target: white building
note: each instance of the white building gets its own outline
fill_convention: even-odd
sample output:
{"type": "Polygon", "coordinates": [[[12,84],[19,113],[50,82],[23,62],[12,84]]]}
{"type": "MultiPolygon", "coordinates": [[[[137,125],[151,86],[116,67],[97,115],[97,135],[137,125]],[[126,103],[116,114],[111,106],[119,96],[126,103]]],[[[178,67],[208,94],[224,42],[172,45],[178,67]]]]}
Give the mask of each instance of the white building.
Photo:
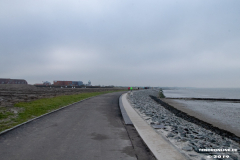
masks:
{"type": "Polygon", "coordinates": [[[87,86],[92,86],[91,83],[90,79],[88,82],[89,83],[85,85],[87,86]]]}

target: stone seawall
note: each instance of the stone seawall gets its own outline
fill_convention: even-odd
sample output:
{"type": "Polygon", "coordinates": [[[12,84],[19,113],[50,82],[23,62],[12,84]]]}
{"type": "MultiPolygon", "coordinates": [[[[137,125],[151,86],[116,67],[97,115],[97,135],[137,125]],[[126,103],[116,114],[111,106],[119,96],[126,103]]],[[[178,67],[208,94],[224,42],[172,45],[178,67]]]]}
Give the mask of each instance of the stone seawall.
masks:
{"type": "Polygon", "coordinates": [[[138,91],[133,93],[133,95],[129,95],[128,98],[129,101],[133,107],[145,121],[155,129],[157,133],[161,134],[165,139],[169,141],[191,160],[197,160],[216,159],[215,157],[222,159],[235,160],[240,159],[240,150],[239,137],[238,137],[231,133],[217,128],[203,121],[198,120],[194,117],[190,116],[185,113],[175,109],[174,107],[162,102],[157,97],[159,92],[152,90],[144,90],[142,91],[138,91]],[[222,152],[219,151],[215,152],[215,150],[220,150],[225,149],[227,150],[222,152]]]}
{"type": "Polygon", "coordinates": [[[224,137],[226,137],[235,141],[240,144],[240,137],[236,136],[236,135],[228,131],[221,129],[210,124],[199,119],[189,115],[179,110],[168,104],[164,102],[160,99],[154,96],[151,96],[150,94],[150,96],[154,101],[158,103],[166,109],[173,113],[176,116],[181,118],[189,122],[193,123],[202,127],[206,129],[210,130],[215,133],[224,137]]]}

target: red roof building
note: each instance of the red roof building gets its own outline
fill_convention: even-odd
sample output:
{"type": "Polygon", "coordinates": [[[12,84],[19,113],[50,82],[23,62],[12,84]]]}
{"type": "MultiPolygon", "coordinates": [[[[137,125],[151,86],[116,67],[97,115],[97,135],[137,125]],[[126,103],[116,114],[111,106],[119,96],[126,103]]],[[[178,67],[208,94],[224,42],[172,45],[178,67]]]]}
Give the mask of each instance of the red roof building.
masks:
{"type": "Polygon", "coordinates": [[[0,78],[0,84],[28,84],[26,80],[22,79],[16,79],[4,78],[0,78]]]}

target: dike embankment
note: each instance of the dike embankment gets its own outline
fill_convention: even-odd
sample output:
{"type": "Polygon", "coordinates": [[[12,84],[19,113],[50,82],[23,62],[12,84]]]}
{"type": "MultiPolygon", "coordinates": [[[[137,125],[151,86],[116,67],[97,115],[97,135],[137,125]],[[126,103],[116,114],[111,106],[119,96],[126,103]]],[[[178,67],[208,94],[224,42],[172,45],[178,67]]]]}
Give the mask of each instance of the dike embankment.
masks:
{"type": "Polygon", "coordinates": [[[173,144],[182,154],[186,155],[189,159],[196,160],[216,158],[240,159],[240,150],[239,137],[228,131],[221,129],[210,124],[175,108],[175,107],[170,105],[158,98],[159,92],[152,90],[144,90],[142,91],[134,92],[132,96],[131,95],[127,96],[129,101],[135,110],[150,126],[155,129],[155,131],[165,138],[165,139],[173,144]]]}

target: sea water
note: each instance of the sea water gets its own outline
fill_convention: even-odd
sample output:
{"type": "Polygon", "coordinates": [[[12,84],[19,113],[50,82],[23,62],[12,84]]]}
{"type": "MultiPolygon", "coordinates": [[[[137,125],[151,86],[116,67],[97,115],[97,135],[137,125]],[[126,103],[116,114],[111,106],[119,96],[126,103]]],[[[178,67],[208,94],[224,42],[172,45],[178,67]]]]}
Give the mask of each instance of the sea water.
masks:
{"type": "MultiPolygon", "coordinates": [[[[198,114],[200,118],[204,116],[204,121],[206,121],[212,124],[216,125],[220,128],[225,129],[239,136],[240,136],[240,102],[222,101],[197,100],[193,100],[173,99],[174,102],[176,102],[182,106],[186,109],[193,111],[193,112],[198,114]]],[[[215,89],[205,88],[199,89],[201,88],[190,88],[192,89],[186,88],[188,89],[181,89],[163,90],[164,95],[168,98],[204,98],[227,99],[240,99],[240,90],[239,88],[233,89],[223,89],[219,88],[215,89]]]]}
{"type": "Polygon", "coordinates": [[[166,97],[173,98],[217,98],[222,99],[220,98],[229,99],[240,99],[240,88],[183,88],[181,89],[176,89],[168,90],[164,90],[164,94],[166,97]]]}

